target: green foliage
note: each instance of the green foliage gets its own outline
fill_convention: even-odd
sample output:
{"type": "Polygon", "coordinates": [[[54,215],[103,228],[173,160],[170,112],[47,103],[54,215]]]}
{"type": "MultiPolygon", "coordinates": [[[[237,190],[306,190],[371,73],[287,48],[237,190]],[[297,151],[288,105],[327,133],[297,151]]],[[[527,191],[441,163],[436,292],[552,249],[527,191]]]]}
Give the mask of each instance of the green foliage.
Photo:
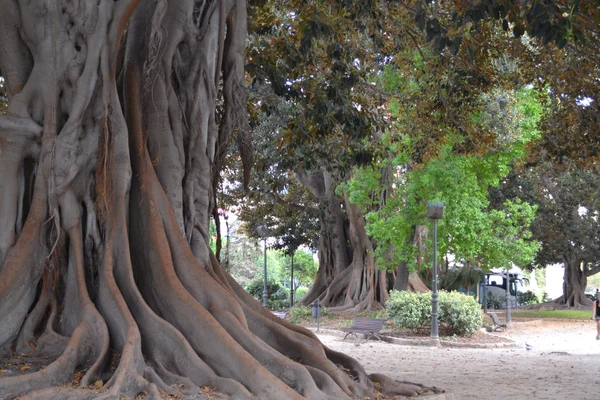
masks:
{"type": "Polygon", "coordinates": [[[418,28],[426,32],[428,41],[432,42],[434,47],[439,51],[447,48],[456,54],[463,39],[467,37],[487,19],[497,20],[502,30],[516,38],[521,38],[524,34],[537,39],[544,44],[553,43],[559,48],[563,48],[570,43],[585,45],[589,39],[595,39],[594,30],[588,31],[587,24],[593,23],[600,18],[598,8],[594,6],[595,2],[565,1],[545,1],[517,2],[509,0],[483,0],[475,2],[459,2],[452,16],[452,21],[450,27],[446,18],[438,10],[439,5],[435,2],[416,2],[415,13],[415,21],[418,28]]]}
{"type": "MultiPolygon", "coordinates": [[[[440,291],[439,296],[439,318],[440,328],[449,334],[470,335],[476,332],[482,325],[481,311],[479,303],[472,297],[456,292],[450,292],[440,291]]],[[[391,291],[390,299],[386,304],[387,313],[398,328],[407,328],[417,332],[431,325],[431,293],[413,293],[406,291],[391,291]]]]}
{"type": "MultiPolygon", "coordinates": [[[[269,308],[274,309],[280,309],[286,299],[289,298],[289,290],[286,288],[281,286],[273,280],[268,279],[267,284],[269,299],[268,297],[269,304],[269,308]]],[[[261,279],[256,279],[246,286],[245,290],[251,295],[255,298],[262,303],[262,299],[264,286],[264,281],[261,279]]]]}
{"type": "Polygon", "coordinates": [[[308,319],[312,317],[312,311],[310,307],[306,306],[295,306],[289,310],[289,318],[290,322],[295,323],[308,319]]]}
{"type": "Polygon", "coordinates": [[[485,250],[482,254],[485,264],[491,267],[510,268],[513,263],[521,266],[526,265],[533,261],[539,249],[539,243],[533,240],[531,232],[527,229],[533,221],[537,209],[537,205],[532,206],[531,204],[523,202],[518,198],[514,202],[509,200],[505,201],[503,210],[491,210],[489,214],[489,234],[483,239],[485,250]]]}
{"type": "Polygon", "coordinates": [[[423,329],[431,323],[431,295],[424,293],[413,293],[406,291],[392,291],[390,294],[390,299],[386,304],[387,313],[393,321],[395,326],[399,328],[408,328],[415,332],[423,329]]]}
{"type": "Polygon", "coordinates": [[[587,310],[512,310],[512,316],[516,318],[529,318],[533,319],[544,318],[560,319],[579,320],[590,320],[591,312],[587,310]]]}
{"type": "Polygon", "coordinates": [[[469,291],[479,283],[484,278],[484,272],[480,269],[475,268],[471,263],[466,263],[468,264],[460,268],[449,269],[445,274],[440,276],[439,287],[443,290],[450,291],[455,290],[455,291],[463,289],[469,291]]]}
{"type": "Polygon", "coordinates": [[[504,308],[506,304],[506,300],[504,296],[495,295],[489,292],[486,293],[487,309],[500,309],[504,308]]]}
{"type": "Polygon", "coordinates": [[[308,288],[306,287],[298,287],[300,288],[296,289],[294,296],[294,302],[296,303],[300,302],[304,298],[308,291],[308,288]]]}
{"type": "Polygon", "coordinates": [[[518,292],[517,295],[517,300],[520,305],[523,305],[536,304],[540,302],[538,297],[536,293],[532,291],[527,291],[525,292],[518,292]]]}
{"type": "MultiPolygon", "coordinates": [[[[312,253],[302,250],[297,250],[294,254],[293,258],[294,270],[294,287],[307,286],[311,285],[316,275],[318,268],[318,264],[314,259],[312,253]]],[[[283,261],[284,268],[288,281],[291,274],[292,257],[285,255],[283,261]]]]}
{"type": "MultiPolygon", "coordinates": [[[[583,108],[579,104],[583,98],[597,99],[598,70],[596,57],[597,35],[583,26],[597,26],[598,8],[582,2],[527,2],[520,4],[506,0],[488,0],[481,2],[427,2],[387,3],[385,10],[371,3],[349,2],[251,2],[253,18],[249,20],[248,68],[252,95],[250,111],[258,136],[257,172],[266,177],[253,187],[250,197],[261,191],[266,196],[248,201],[262,204],[264,211],[248,206],[248,219],[261,224],[268,218],[270,225],[292,227],[291,232],[306,230],[305,221],[317,222],[317,213],[300,214],[317,206],[314,201],[286,194],[297,193],[289,170],[326,168],[338,177],[346,177],[353,166],[373,163],[374,168],[365,167],[354,170],[347,188],[340,189],[367,214],[368,229],[376,248],[379,266],[394,268],[401,259],[413,268],[421,262],[423,246],[413,244],[414,227],[425,223],[424,211],[427,201],[444,201],[447,217],[440,224],[440,253],[447,252],[485,267],[527,263],[536,249],[526,226],[521,226],[523,234],[515,235],[518,219],[503,201],[490,207],[487,194],[533,147],[538,155],[593,154],[597,149],[597,101],[583,108]],[[551,45],[593,43],[592,47],[558,53],[551,45]],[[280,222],[291,216],[302,226],[280,222]],[[425,31],[425,35],[414,34],[414,23],[425,31]],[[513,246],[505,244],[513,239],[520,241],[513,246]],[[541,45],[551,46],[547,52],[541,45]]],[[[533,211],[521,206],[521,215],[533,211]]]]}
{"type": "MultiPolygon", "coordinates": [[[[286,271],[285,266],[286,261],[284,255],[279,251],[267,249],[267,276],[269,281],[272,280],[279,283],[280,285],[284,282],[289,282],[289,273],[286,271]]],[[[263,251],[259,257],[255,262],[256,275],[262,279],[264,275],[264,253],[263,251]]]]}
{"type": "MultiPolygon", "coordinates": [[[[306,321],[312,319],[312,308],[309,306],[305,306],[297,305],[289,310],[289,318],[290,322],[294,323],[298,323],[302,321],[306,321]]],[[[325,307],[321,307],[321,317],[328,317],[329,313],[325,307]]]]}
{"type": "Polygon", "coordinates": [[[481,328],[482,324],[481,306],[474,297],[457,292],[446,292],[442,291],[439,298],[440,316],[440,322],[447,325],[452,334],[463,335],[471,335],[481,328]]]}
{"type": "MultiPolygon", "coordinates": [[[[379,243],[375,253],[379,267],[393,268],[405,260],[412,271],[418,263],[421,243],[414,243],[415,226],[426,223],[425,212],[427,202],[437,201],[445,203],[445,218],[439,222],[439,242],[440,254],[451,253],[458,259],[470,261],[488,268],[504,266],[511,263],[522,265],[531,262],[538,248],[527,229],[535,214],[535,207],[516,199],[492,209],[488,200],[488,189],[497,186],[526,153],[526,145],[540,136],[537,126],[543,112],[538,93],[529,88],[517,91],[483,93],[479,98],[479,111],[472,113],[471,124],[492,132],[494,139],[485,152],[461,154],[465,139],[453,133],[449,126],[445,143],[439,146],[436,154],[414,167],[414,151],[421,139],[412,132],[410,136],[402,132],[415,122],[405,116],[399,118],[397,126],[392,126],[378,145],[381,152],[387,154],[371,167],[356,168],[350,180],[339,187],[338,191],[347,193],[351,201],[360,206],[365,213],[368,234],[379,243]],[[391,254],[388,250],[391,246],[394,250],[391,254]]],[[[387,72],[391,80],[396,75],[387,72]]],[[[444,126],[438,126],[437,130],[443,130],[444,126]]]]}
{"type": "Polygon", "coordinates": [[[536,216],[531,226],[532,238],[541,244],[540,251],[536,254],[535,264],[542,266],[557,263],[562,263],[567,259],[577,265],[583,264],[583,272],[589,277],[600,272],[597,261],[600,257],[600,234],[597,217],[600,212],[600,192],[596,189],[600,184],[600,171],[597,166],[582,167],[566,161],[560,166],[548,163],[541,163],[530,169],[510,174],[499,189],[489,192],[493,202],[498,203],[517,198],[521,198],[527,201],[538,205],[536,216]]]}

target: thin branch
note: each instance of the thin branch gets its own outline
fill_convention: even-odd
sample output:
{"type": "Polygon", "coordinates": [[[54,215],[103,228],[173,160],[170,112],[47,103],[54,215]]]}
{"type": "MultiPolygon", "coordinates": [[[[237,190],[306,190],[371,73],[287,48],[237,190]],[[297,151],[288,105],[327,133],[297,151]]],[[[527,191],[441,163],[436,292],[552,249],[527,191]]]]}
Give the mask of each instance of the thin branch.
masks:
{"type": "Polygon", "coordinates": [[[30,140],[37,140],[40,138],[43,128],[30,118],[25,118],[7,115],[0,115],[0,137],[19,136],[26,136],[30,140]]]}
{"type": "Polygon", "coordinates": [[[600,273],[600,264],[595,264],[597,265],[589,266],[585,269],[585,276],[587,277],[600,273]]]}
{"type": "Polygon", "coordinates": [[[289,202],[281,198],[277,193],[273,192],[267,194],[273,199],[276,204],[285,206],[298,211],[304,212],[311,211],[315,211],[319,209],[311,207],[304,206],[289,202]]]}

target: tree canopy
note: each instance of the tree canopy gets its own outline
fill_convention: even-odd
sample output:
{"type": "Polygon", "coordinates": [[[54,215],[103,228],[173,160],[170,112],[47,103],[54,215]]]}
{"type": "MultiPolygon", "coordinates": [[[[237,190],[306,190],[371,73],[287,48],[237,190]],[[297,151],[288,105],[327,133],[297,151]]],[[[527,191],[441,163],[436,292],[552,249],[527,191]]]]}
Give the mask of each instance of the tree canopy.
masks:
{"type": "MultiPolygon", "coordinates": [[[[374,253],[382,244],[372,217],[396,200],[406,213],[398,224],[425,242],[425,231],[416,219],[425,201],[443,199],[454,215],[473,214],[472,225],[465,217],[444,221],[448,249],[495,265],[532,256],[525,227],[535,208],[510,196],[490,207],[484,191],[502,181],[517,159],[524,159],[521,172],[550,162],[548,191],[556,189],[568,203],[580,203],[590,214],[567,214],[560,218],[586,226],[596,219],[593,205],[569,197],[592,182],[598,155],[598,48],[600,9],[592,2],[483,0],[478,2],[263,0],[178,1],[154,0],[3,1],[0,16],[0,53],[1,97],[9,102],[0,120],[0,356],[44,356],[54,360],[45,370],[0,378],[0,397],[78,398],[132,398],[143,392],[154,399],[183,385],[195,389],[211,386],[236,398],[342,399],[401,395],[413,397],[430,389],[368,373],[355,359],[326,348],[311,331],[277,318],[261,306],[224,270],[210,247],[210,217],[220,233],[218,213],[244,190],[255,196],[247,204],[248,226],[265,225],[277,232],[277,245],[292,255],[300,245],[312,242],[319,252],[319,270],[305,303],[318,298],[340,311],[380,308],[402,267],[390,272],[378,269],[374,253]],[[541,114],[537,141],[522,133],[533,128],[510,122],[532,110],[507,105],[526,94],[533,92],[548,111],[541,114]],[[363,176],[370,193],[358,196],[350,187],[368,167],[376,171],[363,176]],[[251,180],[252,148],[262,142],[265,148],[256,152],[261,181],[251,180]],[[64,386],[77,371],[83,371],[79,388],[64,386]],[[560,179],[566,171],[581,184],[572,188],[560,179]],[[386,87],[385,73],[394,73],[397,87],[386,87]],[[252,143],[251,128],[260,133],[252,143]],[[359,197],[374,197],[368,205],[359,197]]],[[[585,255],[564,252],[566,301],[576,303],[587,273],[596,269],[585,255]]],[[[539,204],[559,216],[559,209],[546,194],[539,204]]],[[[592,243],[572,241],[570,250],[592,250],[592,243]]],[[[408,234],[398,248],[407,248],[408,234]]]]}
{"type": "MultiPolygon", "coordinates": [[[[490,206],[486,190],[499,184],[511,170],[551,159],[558,166],[570,157],[580,164],[594,163],[598,113],[597,58],[592,51],[598,44],[598,10],[590,5],[564,1],[519,3],[493,0],[474,3],[390,2],[384,7],[370,3],[347,2],[336,4],[309,2],[306,8],[293,3],[267,2],[253,8],[252,43],[249,57],[252,88],[268,86],[253,102],[253,115],[280,116],[282,104],[286,115],[268,135],[278,149],[271,165],[295,173],[286,175],[290,182],[298,179],[314,193],[324,182],[338,188],[336,201],[330,195],[317,207],[323,211],[340,201],[342,215],[322,215],[323,221],[345,220],[343,230],[351,233],[353,223],[347,216],[352,204],[360,204],[378,264],[394,268],[402,258],[421,263],[417,249],[418,235],[426,201],[437,198],[447,203],[447,211],[460,218],[441,222],[443,232],[452,225],[453,235],[445,235],[444,249],[488,266],[529,263],[536,248],[525,228],[536,206],[515,202],[490,206]],[[521,245],[511,249],[500,245],[499,236],[520,240],[521,245]],[[350,204],[343,199],[345,188],[350,188],[350,204]],[[390,186],[400,186],[397,196],[391,195],[390,186]],[[507,233],[520,227],[522,234],[515,236],[507,233]],[[397,209],[414,210],[402,215],[397,209]],[[327,170],[322,178],[318,169],[327,170]]],[[[335,264],[341,253],[352,254],[352,245],[326,258],[335,264]]],[[[322,224],[320,236],[335,231],[322,224]]],[[[426,234],[419,244],[425,250],[426,234]]]]}

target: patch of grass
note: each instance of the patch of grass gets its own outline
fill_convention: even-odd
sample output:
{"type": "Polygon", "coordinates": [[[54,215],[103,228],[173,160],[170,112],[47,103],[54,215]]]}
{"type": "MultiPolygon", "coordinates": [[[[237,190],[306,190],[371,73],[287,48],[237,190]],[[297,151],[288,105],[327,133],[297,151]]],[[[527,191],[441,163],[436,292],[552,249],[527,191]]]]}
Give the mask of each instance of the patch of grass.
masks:
{"type": "Polygon", "coordinates": [[[558,319],[581,320],[589,320],[592,314],[590,310],[521,310],[513,310],[511,315],[517,318],[529,318],[534,319],[541,318],[539,319],[548,318],[558,319]]]}

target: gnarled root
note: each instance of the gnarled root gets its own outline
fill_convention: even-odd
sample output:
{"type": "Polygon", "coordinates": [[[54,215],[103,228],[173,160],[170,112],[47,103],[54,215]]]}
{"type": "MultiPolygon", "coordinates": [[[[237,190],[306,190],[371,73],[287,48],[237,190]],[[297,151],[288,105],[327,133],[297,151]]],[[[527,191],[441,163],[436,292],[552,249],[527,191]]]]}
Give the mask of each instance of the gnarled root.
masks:
{"type": "MultiPolygon", "coordinates": [[[[154,399],[177,391],[177,384],[196,391],[208,386],[235,399],[320,399],[381,398],[381,394],[415,396],[424,388],[398,383],[379,375],[368,375],[358,361],[323,346],[311,331],[274,317],[224,272],[208,248],[203,218],[209,214],[213,173],[234,133],[241,144],[247,139],[243,65],[245,26],[245,0],[203,2],[155,0],[136,8],[140,0],[76,2],[58,0],[50,6],[11,8],[11,15],[22,11],[27,19],[41,25],[23,24],[22,40],[43,42],[31,48],[33,61],[28,82],[10,83],[9,88],[21,88],[9,110],[12,116],[0,119],[0,210],[0,354],[46,355],[57,359],[37,372],[0,378],[0,398],[49,399],[113,399],[142,397],[154,399]],[[223,89],[224,113],[221,129],[217,129],[214,113],[219,87],[223,89]],[[33,53],[59,44],[65,60],[51,52],[33,53]],[[40,31],[54,32],[40,39],[40,31]],[[223,86],[213,80],[223,75],[223,86]]],[[[345,302],[344,307],[371,307],[373,299],[355,285],[352,293],[343,289],[354,279],[351,270],[342,273],[325,297],[345,302]]],[[[370,271],[370,288],[375,288],[375,274],[370,271]]]]}

